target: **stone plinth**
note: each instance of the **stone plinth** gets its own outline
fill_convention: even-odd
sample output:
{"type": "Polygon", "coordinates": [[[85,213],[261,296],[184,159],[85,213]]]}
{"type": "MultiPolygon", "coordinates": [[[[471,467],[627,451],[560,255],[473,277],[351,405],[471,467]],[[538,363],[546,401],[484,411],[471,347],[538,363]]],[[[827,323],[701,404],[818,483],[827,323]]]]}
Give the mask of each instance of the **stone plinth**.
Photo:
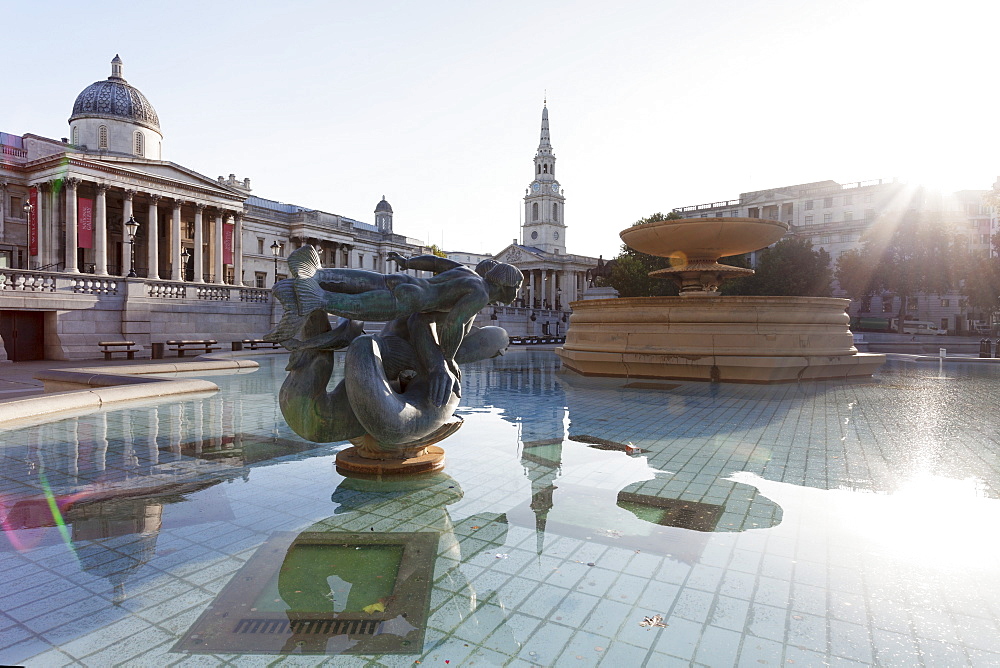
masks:
{"type": "Polygon", "coordinates": [[[575,302],[565,345],[556,351],[565,367],[585,375],[758,383],[767,383],[869,376],[885,362],[885,355],[857,353],[845,309],[849,302],[844,299],[807,297],[746,297],[690,296],[613,299],[575,302]]]}

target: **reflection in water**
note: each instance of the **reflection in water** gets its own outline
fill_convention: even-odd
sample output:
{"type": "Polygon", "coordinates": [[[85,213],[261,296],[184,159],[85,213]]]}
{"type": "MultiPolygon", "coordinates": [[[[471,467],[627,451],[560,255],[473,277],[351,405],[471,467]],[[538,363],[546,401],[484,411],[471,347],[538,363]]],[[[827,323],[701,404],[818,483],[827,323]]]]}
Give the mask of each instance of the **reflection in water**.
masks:
{"type": "Polygon", "coordinates": [[[463,550],[446,507],[462,498],[462,492],[456,481],[444,473],[385,480],[344,479],[331,497],[338,505],[333,515],[298,534],[275,534],[234,577],[174,649],[200,653],[247,651],[271,653],[369,654],[422,652],[433,583],[457,594],[451,602],[462,619],[476,611],[476,594],[458,566],[483,550],[502,545],[507,535],[504,515],[478,515],[464,521],[494,540],[463,550]],[[394,525],[391,531],[377,530],[387,523],[394,525]]]}

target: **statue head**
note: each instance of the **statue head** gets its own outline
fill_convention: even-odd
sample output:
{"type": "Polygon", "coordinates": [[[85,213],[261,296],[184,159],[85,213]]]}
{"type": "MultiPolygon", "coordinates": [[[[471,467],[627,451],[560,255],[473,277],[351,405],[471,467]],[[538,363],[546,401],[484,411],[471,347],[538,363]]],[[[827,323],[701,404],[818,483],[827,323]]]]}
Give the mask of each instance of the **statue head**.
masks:
{"type": "Polygon", "coordinates": [[[490,289],[491,304],[509,304],[515,299],[524,277],[520,270],[512,265],[490,259],[485,259],[478,264],[475,271],[486,281],[490,289]]]}

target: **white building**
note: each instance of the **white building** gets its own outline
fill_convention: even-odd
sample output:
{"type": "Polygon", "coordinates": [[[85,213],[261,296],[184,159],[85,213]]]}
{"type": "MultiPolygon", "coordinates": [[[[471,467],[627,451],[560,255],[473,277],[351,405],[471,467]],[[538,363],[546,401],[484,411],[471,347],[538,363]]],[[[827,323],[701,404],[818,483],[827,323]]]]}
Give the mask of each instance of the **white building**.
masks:
{"type": "MultiPolygon", "coordinates": [[[[504,309],[501,313],[519,322],[527,314],[526,334],[541,334],[545,328],[550,333],[565,332],[571,302],[580,299],[585,288],[586,270],[597,265],[597,258],[567,253],[567,229],[565,211],[566,194],[555,175],[556,159],[551,146],[547,106],[543,106],[540,139],[534,159],[533,178],[524,194],[524,220],[521,226],[521,240],[516,239],[494,257],[498,260],[517,266],[525,275],[525,281],[515,306],[504,309]]],[[[500,322],[514,334],[522,333],[514,321],[500,322]]]]}
{"type": "MultiPolygon", "coordinates": [[[[902,219],[911,212],[938,215],[941,222],[964,234],[971,252],[989,254],[990,236],[995,229],[990,209],[984,202],[985,190],[967,190],[945,195],[925,187],[890,181],[878,180],[841,184],[831,180],[787,186],[739,194],[739,198],[673,209],[686,218],[707,217],[745,217],[781,220],[789,224],[788,236],[809,238],[814,248],[827,250],[834,266],[841,255],[861,245],[864,233],[872,226],[902,219]]],[[[965,312],[960,294],[920,295],[907,303],[908,318],[930,321],[952,333],[968,333],[978,321],[981,314],[965,312]]],[[[871,316],[894,317],[899,309],[899,296],[885,295],[850,304],[851,316],[871,316]]],[[[834,283],[834,296],[847,296],[834,283]]]]}
{"type": "Polygon", "coordinates": [[[56,140],[33,134],[17,135],[0,133],[0,345],[0,360],[95,358],[100,340],[133,340],[142,347],[169,339],[214,338],[221,341],[257,338],[269,330],[274,314],[268,288],[287,271],[283,257],[305,243],[316,245],[327,265],[386,270],[386,253],[420,254],[426,251],[419,241],[393,233],[392,210],[384,196],[375,208],[375,224],[250,195],[250,179],[212,178],[163,159],[163,136],[156,111],[144,95],[124,78],[122,61],[117,55],[111,63],[111,76],[87,86],[75,99],[69,122],[69,137],[56,140]],[[138,233],[130,240],[125,223],[138,222],[138,233]]]}

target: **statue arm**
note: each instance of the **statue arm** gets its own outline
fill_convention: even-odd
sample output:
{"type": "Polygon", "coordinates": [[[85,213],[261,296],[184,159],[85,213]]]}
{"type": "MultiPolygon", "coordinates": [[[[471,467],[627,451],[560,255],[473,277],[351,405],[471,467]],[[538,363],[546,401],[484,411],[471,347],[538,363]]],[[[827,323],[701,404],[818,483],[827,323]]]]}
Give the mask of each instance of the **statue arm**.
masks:
{"type": "Polygon", "coordinates": [[[460,372],[454,360],[455,356],[470,325],[479,311],[488,303],[489,296],[483,287],[469,292],[456,301],[454,305],[438,325],[438,336],[441,350],[453,374],[460,379],[460,372]]]}
{"type": "Polygon", "coordinates": [[[422,271],[428,271],[436,274],[444,272],[455,268],[465,266],[460,263],[449,259],[433,255],[425,255],[415,256],[407,259],[394,252],[388,255],[388,258],[396,262],[399,267],[404,270],[411,269],[422,271]]]}
{"type": "Polygon", "coordinates": [[[434,406],[442,406],[448,401],[450,394],[454,391],[457,396],[461,397],[461,386],[456,377],[450,372],[448,363],[430,325],[436,321],[434,314],[418,313],[411,316],[408,321],[409,339],[416,353],[418,360],[427,373],[429,384],[429,397],[434,406]]]}

